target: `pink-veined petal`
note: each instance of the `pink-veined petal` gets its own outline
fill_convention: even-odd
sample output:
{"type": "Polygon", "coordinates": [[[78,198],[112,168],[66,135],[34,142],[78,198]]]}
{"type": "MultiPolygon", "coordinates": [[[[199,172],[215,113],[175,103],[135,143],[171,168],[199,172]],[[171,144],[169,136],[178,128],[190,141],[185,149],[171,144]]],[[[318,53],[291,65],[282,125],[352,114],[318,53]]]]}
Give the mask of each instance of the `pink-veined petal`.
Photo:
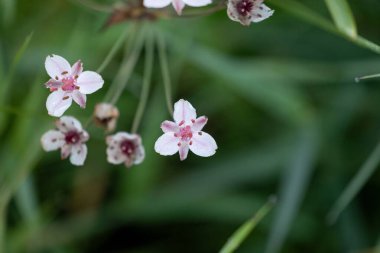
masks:
{"type": "Polygon", "coordinates": [[[86,104],[86,95],[81,93],[80,91],[76,90],[74,92],[73,90],[72,96],[73,100],[82,108],[85,108],[86,104]]]}
{"type": "Polygon", "coordinates": [[[272,10],[264,4],[261,4],[259,8],[255,8],[252,12],[252,16],[251,21],[256,23],[264,20],[268,18],[273,15],[274,11],[275,10],[272,10]]]}
{"type": "Polygon", "coordinates": [[[56,127],[62,132],[66,133],[70,131],[74,131],[79,132],[83,131],[81,123],[75,118],[71,116],[63,116],[58,120],[56,122],[56,127]]]}
{"type": "Polygon", "coordinates": [[[171,0],[144,0],[143,3],[144,6],[148,8],[162,8],[167,6],[173,1],[171,0]]]}
{"type": "Polygon", "coordinates": [[[161,128],[164,133],[171,132],[177,132],[179,129],[178,125],[174,122],[166,120],[167,121],[165,121],[161,124],[161,128]]]}
{"type": "Polygon", "coordinates": [[[83,130],[82,131],[80,135],[80,141],[83,143],[88,141],[89,139],[89,133],[88,135],[87,131],[83,130]]]}
{"type": "Polygon", "coordinates": [[[195,154],[200,156],[205,157],[211,156],[215,154],[217,147],[217,145],[214,139],[208,134],[204,132],[201,131],[194,134],[192,138],[192,143],[190,146],[190,150],[195,154]]]}
{"type": "Polygon", "coordinates": [[[119,142],[118,142],[111,137],[113,136],[110,136],[106,138],[108,146],[106,150],[107,157],[107,161],[112,164],[119,164],[123,163],[126,159],[126,156],[122,153],[120,149],[119,142]]]}
{"type": "Polygon", "coordinates": [[[185,6],[185,4],[183,0],[172,0],[172,4],[177,14],[180,15],[182,14],[182,11],[185,6]]]}
{"type": "Polygon", "coordinates": [[[60,81],[54,80],[55,79],[50,79],[49,81],[45,83],[45,86],[49,88],[57,89],[61,87],[64,84],[60,81]]]}
{"type": "Polygon", "coordinates": [[[179,149],[178,144],[179,142],[179,138],[175,137],[173,133],[164,133],[163,135],[159,137],[157,141],[155,143],[155,151],[160,154],[166,156],[175,154],[179,149]]]}
{"type": "Polygon", "coordinates": [[[77,80],[77,81],[76,85],[79,87],[79,91],[84,94],[90,94],[103,87],[104,81],[101,76],[97,73],[92,71],[85,71],[80,74],[77,80]]]}
{"type": "Polygon", "coordinates": [[[87,146],[83,144],[75,144],[77,145],[73,145],[71,149],[70,162],[74,165],[79,166],[83,165],[87,155],[87,146]]]}
{"type": "Polygon", "coordinates": [[[191,124],[191,120],[195,120],[196,118],[196,111],[194,107],[187,101],[183,99],[180,99],[179,101],[175,103],[174,108],[173,118],[177,124],[185,123],[187,125],[191,124]]]}
{"type": "Polygon", "coordinates": [[[41,140],[42,148],[46,151],[51,151],[56,150],[62,147],[65,143],[65,135],[59,131],[55,130],[50,130],[44,134],[43,135],[41,138],[41,140]]]}
{"type": "Polygon", "coordinates": [[[75,77],[75,76],[79,76],[82,73],[83,69],[83,62],[82,64],[81,60],[79,60],[75,63],[74,64],[71,69],[71,75],[75,77]]]}
{"type": "Polygon", "coordinates": [[[212,3],[212,1],[210,0],[183,0],[183,2],[187,5],[194,7],[198,7],[205,6],[212,3]]]}
{"type": "Polygon", "coordinates": [[[71,106],[72,102],[72,98],[70,95],[63,91],[59,89],[59,90],[52,92],[48,97],[46,103],[46,107],[48,111],[48,114],[52,116],[58,117],[62,116],[65,111],[71,106]]]}
{"type": "Polygon", "coordinates": [[[67,144],[66,144],[62,146],[61,149],[61,159],[65,159],[70,155],[72,146],[67,144]]]}
{"type": "Polygon", "coordinates": [[[181,147],[180,145],[179,150],[180,160],[182,161],[186,159],[188,154],[189,148],[189,147],[188,143],[184,142],[181,142],[181,147]]]}
{"type": "Polygon", "coordinates": [[[61,79],[61,78],[65,73],[70,74],[71,74],[71,67],[68,61],[62,57],[54,54],[51,56],[47,56],[46,60],[45,61],[45,68],[49,76],[53,79],[61,79]]]}
{"type": "Polygon", "coordinates": [[[208,120],[208,118],[204,116],[200,116],[202,117],[198,117],[194,122],[192,126],[192,130],[198,132],[196,131],[201,131],[202,129],[206,124],[208,120]]]}

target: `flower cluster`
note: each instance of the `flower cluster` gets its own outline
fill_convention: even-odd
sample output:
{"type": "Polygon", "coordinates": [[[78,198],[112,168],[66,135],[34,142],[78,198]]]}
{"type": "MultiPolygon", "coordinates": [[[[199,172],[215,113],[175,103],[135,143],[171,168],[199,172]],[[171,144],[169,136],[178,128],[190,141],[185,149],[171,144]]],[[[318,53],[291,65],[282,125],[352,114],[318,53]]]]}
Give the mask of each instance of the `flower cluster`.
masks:
{"type": "MultiPolygon", "coordinates": [[[[45,66],[46,70],[51,78],[45,85],[52,92],[47,99],[47,106],[48,112],[51,116],[60,117],[56,122],[56,129],[47,131],[41,138],[42,147],[46,151],[52,151],[60,149],[62,159],[70,158],[70,162],[74,165],[80,166],[84,164],[87,154],[87,148],[86,143],[89,139],[89,135],[78,120],[71,116],[61,116],[70,106],[73,100],[85,109],[86,95],[95,92],[103,86],[104,81],[98,73],[90,71],[83,71],[83,64],[79,60],[71,67],[63,57],[56,55],[46,57],[45,66]]],[[[162,155],[172,155],[179,152],[181,160],[187,159],[189,149],[195,154],[204,157],[212,156],[216,152],[217,146],[215,141],[208,133],[201,131],[207,122],[207,118],[203,116],[197,118],[196,111],[188,101],[182,99],[174,104],[174,121],[165,121],[160,125],[164,133],[156,142],[154,148],[156,152],[162,155]]],[[[141,138],[138,134],[125,132],[119,132],[106,137],[107,150],[106,148],[107,161],[112,164],[125,164],[127,168],[141,163],[145,157],[145,150],[141,138]]],[[[104,128],[106,132],[112,132],[116,127],[119,111],[113,104],[101,103],[95,106],[93,119],[96,124],[104,128]]]]}

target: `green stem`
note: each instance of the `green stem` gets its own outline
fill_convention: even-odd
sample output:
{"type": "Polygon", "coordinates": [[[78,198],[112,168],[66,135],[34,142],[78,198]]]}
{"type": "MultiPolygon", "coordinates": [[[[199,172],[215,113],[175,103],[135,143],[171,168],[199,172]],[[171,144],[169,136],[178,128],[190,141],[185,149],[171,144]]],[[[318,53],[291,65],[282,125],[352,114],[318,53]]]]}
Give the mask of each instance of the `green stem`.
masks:
{"type": "Polygon", "coordinates": [[[378,78],[380,77],[380,74],[372,74],[374,75],[369,75],[356,78],[355,79],[356,82],[358,82],[365,79],[378,78]]]}
{"type": "Polygon", "coordinates": [[[5,252],[5,238],[6,220],[6,204],[4,203],[0,203],[0,252],[5,252]]]}
{"type": "Polygon", "coordinates": [[[151,83],[153,66],[154,58],[154,43],[153,39],[152,34],[149,34],[146,39],[146,43],[145,48],[146,46],[145,62],[144,73],[142,89],[141,93],[140,100],[133,123],[131,132],[136,133],[140,124],[147,102],[149,94],[149,91],[151,83]]]}
{"type": "Polygon", "coordinates": [[[159,58],[162,74],[164,86],[165,94],[166,101],[169,113],[173,116],[173,109],[171,86],[171,82],[168,64],[167,57],[166,47],[164,38],[161,34],[157,33],[158,51],[159,58]]]}

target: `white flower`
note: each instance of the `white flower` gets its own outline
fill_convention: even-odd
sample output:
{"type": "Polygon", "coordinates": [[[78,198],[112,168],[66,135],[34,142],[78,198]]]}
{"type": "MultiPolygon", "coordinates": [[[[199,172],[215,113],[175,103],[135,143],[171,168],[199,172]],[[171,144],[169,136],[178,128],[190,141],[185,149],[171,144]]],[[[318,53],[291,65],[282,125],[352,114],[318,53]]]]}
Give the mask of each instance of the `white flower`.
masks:
{"type": "Polygon", "coordinates": [[[204,157],[212,156],[216,152],[217,146],[215,140],[208,134],[202,131],[201,131],[207,122],[207,118],[204,116],[197,118],[196,111],[188,101],[182,99],[175,103],[173,117],[175,122],[169,121],[165,121],[160,125],[164,133],[155,143],[155,151],[162,155],[172,155],[179,151],[180,160],[186,159],[188,154],[189,149],[195,154],[204,157]]]}
{"type": "Polygon", "coordinates": [[[87,155],[87,147],[84,143],[89,139],[89,135],[86,131],[82,129],[81,123],[73,117],[69,116],[64,116],[56,121],[56,126],[58,130],[50,130],[44,134],[41,138],[41,142],[42,146],[45,151],[51,151],[61,149],[61,158],[66,159],[70,154],[70,162],[74,165],[78,166],[83,165],[87,155]]]}
{"type": "Polygon", "coordinates": [[[115,129],[118,117],[119,117],[119,110],[114,105],[106,103],[100,103],[95,106],[94,115],[94,120],[97,125],[106,129],[107,132],[111,132],[115,129]]]}
{"type": "Polygon", "coordinates": [[[194,7],[198,7],[205,6],[209,4],[211,4],[212,0],[144,0],[144,2],[143,3],[145,7],[150,8],[162,8],[167,6],[171,3],[173,6],[178,15],[181,15],[183,8],[187,5],[194,7]]]}
{"type": "Polygon", "coordinates": [[[271,16],[275,12],[264,4],[264,0],[228,0],[227,9],[227,13],[230,19],[234,21],[238,21],[243,25],[249,26],[251,22],[259,22],[271,16]]]}
{"type": "Polygon", "coordinates": [[[124,163],[126,167],[130,167],[134,164],[136,165],[141,163],[145,157],[145,151],[141,141],[141,137],[136,134],[132,134],[125,132],[119,132],[114,135],[109,136],[105,139],[108,146],[106,151],[107,155],[107,159],[109,163],[114,164],[119,164],[124,163]]]}
{"type": "Polygon", "coordinates": [[[71,67],[69,63],[62,57],[57,55],[47,56],[45,63],[45,67],[48,74],[51,78],[45,85],[52,93],[47,97],[46,105],[49,115],[59,117],[71,106],[73,99],[80,107],[85,108],[86,102],[86,94],[90,94],[96,91],[102,87],[104,82],[102,78],[98,73],[91,71],[83,71],[83,63],[79,60],[71,67]]]}

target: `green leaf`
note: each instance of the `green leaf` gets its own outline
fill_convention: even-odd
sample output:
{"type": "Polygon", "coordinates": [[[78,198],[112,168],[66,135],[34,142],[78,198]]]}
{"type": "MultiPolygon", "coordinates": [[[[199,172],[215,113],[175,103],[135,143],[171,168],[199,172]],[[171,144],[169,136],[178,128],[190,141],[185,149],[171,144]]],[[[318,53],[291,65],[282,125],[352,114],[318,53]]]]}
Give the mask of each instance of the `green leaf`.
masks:
{"type": "Polygon", "coordinates": [[[352,37],[356,37],[357,35],[357,30],[355,21],[350,7],[347,1],[345,0],[325,0],[325,2],[331,14],[336,25],[339,29],[347,34],[352,37]]]}
{"type": "Polygon", "coordinates": [[[253,230],[256,226],[269,212],[272,208],[276,201],[275,197],[270,199],[263,207],[261,207],[253,217],[247,221],[234,232],[220,251],[220,253],[230,253],[234,252],[248,236],[253,230]]]}

